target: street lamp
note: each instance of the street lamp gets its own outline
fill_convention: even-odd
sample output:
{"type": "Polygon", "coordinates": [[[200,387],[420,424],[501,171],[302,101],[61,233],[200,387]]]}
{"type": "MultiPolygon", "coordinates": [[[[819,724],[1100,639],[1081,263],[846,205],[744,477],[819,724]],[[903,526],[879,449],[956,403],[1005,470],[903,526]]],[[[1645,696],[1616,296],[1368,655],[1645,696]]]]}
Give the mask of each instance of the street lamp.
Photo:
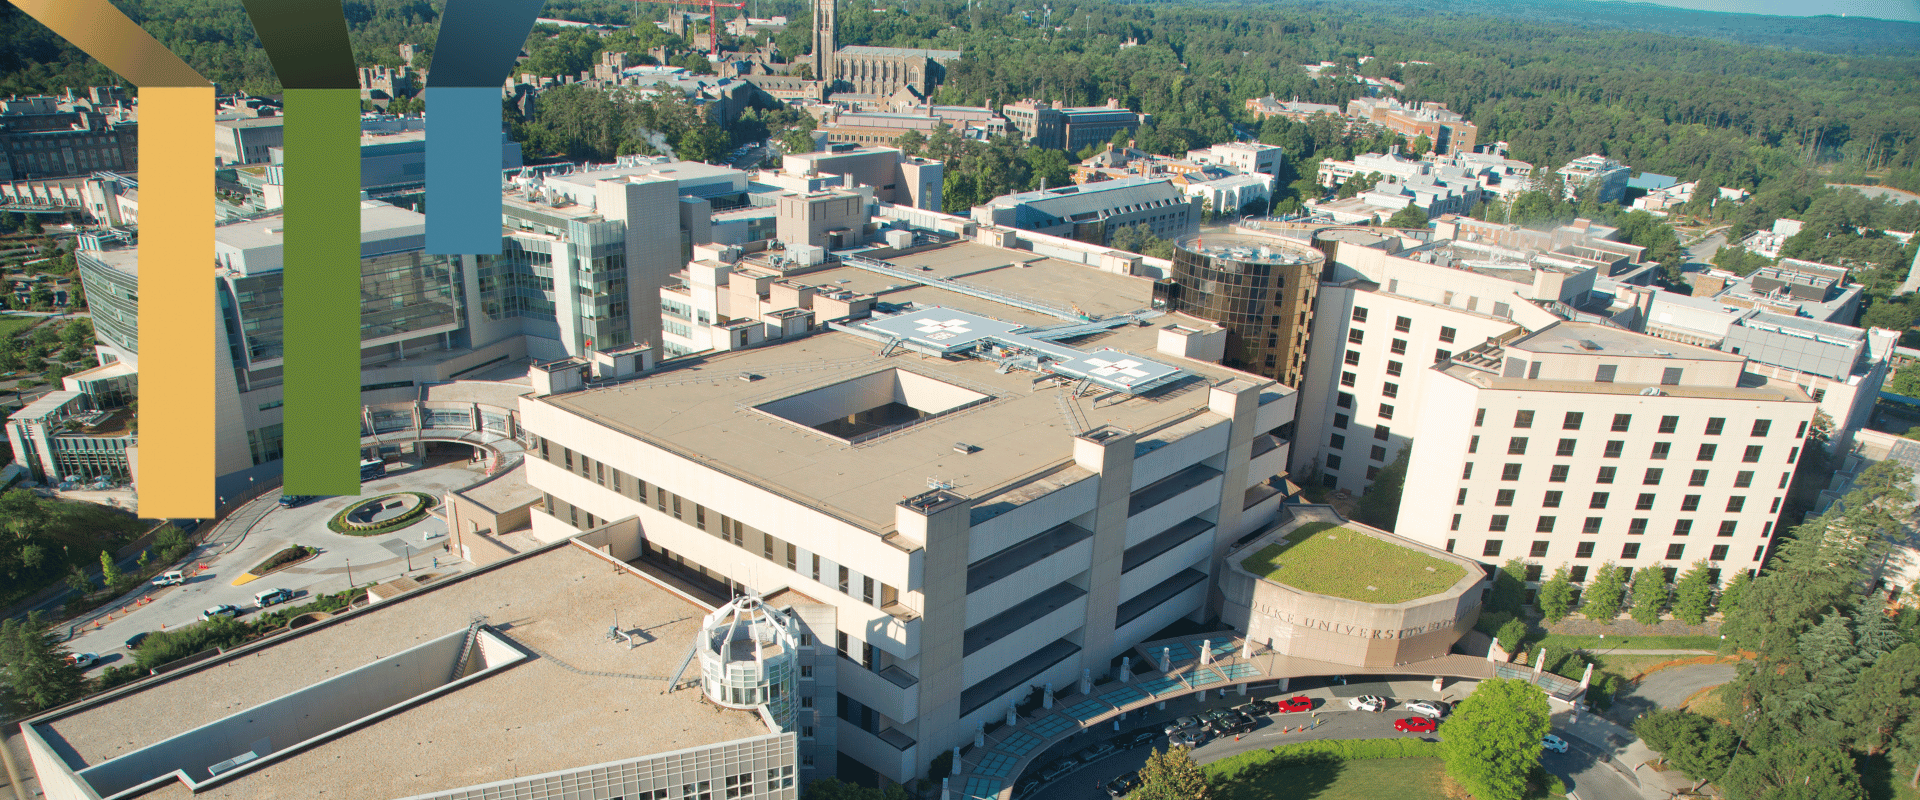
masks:
{"type": "Polygon", "coordinates": [[[354,586],[351,571],[351,563],[350,559],[346,559],[346,565],[347,575],[349,582],[349,592],[354,586]]]}

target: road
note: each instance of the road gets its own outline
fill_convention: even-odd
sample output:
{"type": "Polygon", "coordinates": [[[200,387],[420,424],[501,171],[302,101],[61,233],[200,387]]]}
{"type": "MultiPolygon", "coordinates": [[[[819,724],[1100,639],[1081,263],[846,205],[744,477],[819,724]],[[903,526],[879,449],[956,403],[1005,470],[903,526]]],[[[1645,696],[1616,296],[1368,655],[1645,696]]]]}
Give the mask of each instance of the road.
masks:
{"type": "Polygon", "coordinates": [[[1704,689],[1724,684],[1736,678],[1736,667],[1731,664],[1704,664],[1670,667],[1652,673],[1615,699],[1608,715],[1614,719],[1631,720],[1659,708],[1677,708],[1696,693],[1704,689]]]}
{"type": "MultiPolygon", "coordinates": [[[[1433,734],[1410,734],[1393,731],[1393,721],[1411,715],[1400,707],[1405,700],[1428,698],[1456,701],[1472,692],[1474,682],[1449,683],[1440,693],[1432,692],[1430,681],[1418,680],[1348,684],[1327,687],[1324,680],[1296,679],[1288,693],[1256,692],[1244,697],[1232,693],[1203,702],[1188,698],[1169,702],[1165,711],[1150,711],[1136,718],[1082,733],[1059,744],[1029,762],[1028,775],[1099,740],[1142,725],[1161,726],[1172,719],[1216,707],[1234,707],[1258,696],[1285,697],[1302,694],[1315,700],[1313,713],[1271,714],[1260,720],[1255,730],[1238,738],[1226,737],[1207,742],[1194,749],[1194,760],[1203,764],[1284,744],[1314,740],[1416,737],[1435,740],[1433,734]],[[1395,706],[1382,713],[1348,711],[1344,698],[1363,694],[1381,694],[1396,698],[1395,706]],[[1297,731],[1302,725],[1313,725],[1309,731],[1297,731]]],[[[1583,800],[1642,800],[1643,793],[1602,760],[1600,750],[1563,733],[1572,743],[1568,754],[1544,753],[1543,764],[1583,800]]],[[[1111,800],[1102,785],[1117,776],[1138,770],[1154,748],[1166,749],[1165,737],[1150,744],[1117,753],[1056,778],[1030,797],[1052,800],[1111,800]]]]}
{"type": "Polygon", "coordinates": [[[757,143],[736,155],[730,156],[726,159],[729,166],[738,169],[748,170],[757,168],[769,155],[778,156],[778,151],[771,147],[763,147],[760,143],[757,143]]]}
{"type": "MultiPolygon", "coordinates": [[[[197,622],[201,611],[218,604],[239,606],[242,618],[258,610],[253,600],[257,592],[283,587],[296,591],[295,604],[305,604],[312,596],[349,589],[349,569],[353,585],[433,572],[444,574],[464,569],[466,564],[444,554],[445,523],[431,516],[398,531],[364,538],[333,533],[325,523],[361,498],[332,496],[288,510],[274,506],[237,541],[212,543],[199,549],[182,567],[192,575],[184,585],[169,587],[142,586],[131,596],[150,598],[150,602],[100,622],[99,626],[83,625],[66,646],[73,653],[93,652],[103,657],[90,672],[131,661],[123,642],[138,633],[175,628],[197,622]],[[261,561],[295,543],[318,548],[321,555],[296,566],[236,587],[233,582],[261,561]]],[[[472,484],[480,474],[457,464],[421,470],[401,472],[367,483],[362,498],[397,491],[421,491],[437,496],[446,490],[472,484]]]]}

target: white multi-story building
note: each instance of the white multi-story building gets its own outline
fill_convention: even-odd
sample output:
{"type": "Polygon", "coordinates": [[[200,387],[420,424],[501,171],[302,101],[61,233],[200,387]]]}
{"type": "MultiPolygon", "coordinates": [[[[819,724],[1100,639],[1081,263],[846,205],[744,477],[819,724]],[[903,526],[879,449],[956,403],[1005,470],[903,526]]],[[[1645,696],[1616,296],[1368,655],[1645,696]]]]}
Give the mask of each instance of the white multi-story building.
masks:
{"type": "Polygon", "coordinates": [[[533,513],[533,534],[548,541],[604,529],[612,547],[719,594],[743,585],[769,595],[787,589],[833,607],[841,668],[835,705],[816,712],[837,727],[837,750],[892,780],[908,780],[1039,684],[1070,685],[1176,620],[1210,615],[1209,586],[1232,542],[1272,521],[1282,497],[1289,442],[1282,435],[1295,410],[1292,390],[1187,355],[1217,358],[1226,332],[1203,321],[1160,315],[1177,323],[1136,324],[1152,301],[1152,281],[975,242],[953,242],[813,265],[765,261],[728,270],[726,294],[760,304],[787,290],[798,318],[835,323],[786,329],[736,311],[709,353],[603,386],[581,389],[575,360],[536,366],[533,393],[521,400],[522,424],[534,439],[526,475],[547,498],[533,513]],[[1054,338],[1099,333],[1097,347],[1067,347],[1054,338]],[[841,292],[883,298],[874,308],[833,300],[841,292]]]}
{"type": "Polygon", "coordinates": [[[1252,142],[1230,142],[1212,145],[1208,148],[1189,150],[1186,160],[1200,164],[1221,166],[1242,174],[1263,174],[1276,181],[1285,162],[1285,153],[1280,147],[1252,142]]]}
{"type": "Polygon", "coordinates": [[[1577,158],[1555,171],[1563,180],[1563,195],[1569,198],[1587,199],[1590,195],[1597,203],[1616,203],[1623,200],[1628,180],[1632,171],[1631,167],[1597,154],[1577,158]]]}
{"type": "Polygon", "coordinates": [[[1236,214],[1244,207],[1257,201],[1267,201],[1271,198],[1272,178],[1256,173],[1235,175],[1204,181],[1187,181],[1181,185],[1181,191],[1189,197],[1199,199],[1217,215],[1230,216],[1236,214]]]}
{"type": "Polygon", "coordinates": [[[1799,386],[1753,373],[1742,356],[1658,339],[1604,325],[1563,322],[1486,343],[1433,368],[1418,414],[1419,434],[1408,471],[1423,478],[1406,484],[1396,534],[1493,563],[1520,557],[1536,567],[1530,579],[1565,564],[1579,583],[1605,561],[1631,568],[1681,569],[1701,559],[1722,570],[1754,570],[1761,565],[1817,406],[1799,386]]]}

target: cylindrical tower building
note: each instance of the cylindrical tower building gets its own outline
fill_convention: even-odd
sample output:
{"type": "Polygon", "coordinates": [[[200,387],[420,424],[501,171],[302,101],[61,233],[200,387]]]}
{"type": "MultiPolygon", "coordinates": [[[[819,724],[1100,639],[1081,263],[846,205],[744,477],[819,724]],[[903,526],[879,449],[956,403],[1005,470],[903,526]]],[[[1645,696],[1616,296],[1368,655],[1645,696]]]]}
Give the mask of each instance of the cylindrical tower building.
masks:
{"type": "Polygon", "coordinates": [[[696,647],[701,664],[703,691],[712,702],[729,708],[752,709],[765,706],[768,714],[782,729],[791,729],[798,633],[798,625],[788,613],[766,606],[758,597],[749,595],[736,598],[706,616],[696,647]]]}
{"type": "Polygon", "coordinates": [[[1155,292],[1166,308],[1219,323],[1228,330],[1226,365],[1269,377],[1297,389],[1304,375],[1314,303],[1325,257],[1308,245],[1274,237],[1244,234],[1205,233],[1176,239],[1172,277],[1155,292]]]}

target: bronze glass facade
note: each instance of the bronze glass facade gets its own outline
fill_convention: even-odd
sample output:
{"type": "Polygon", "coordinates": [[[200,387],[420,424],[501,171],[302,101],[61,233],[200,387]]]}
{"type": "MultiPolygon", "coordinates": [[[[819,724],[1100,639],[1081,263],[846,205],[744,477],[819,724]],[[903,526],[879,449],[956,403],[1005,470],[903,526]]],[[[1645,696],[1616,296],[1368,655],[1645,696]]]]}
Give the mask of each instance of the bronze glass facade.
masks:
{"type": "Polygon", "coordinates": [[[1309,246],[1273,238],[1234,234],[1209,234],[1185,237],[1176,242],[1172,277],[1156,286],[1156,301],[1169,309],[1216,322],[1229,330],[1225,364],[1275,379],[1285,385],[1298,388],[1304,374],[1308,345],[1307,338],[1324,257],[1309,246]]]}

